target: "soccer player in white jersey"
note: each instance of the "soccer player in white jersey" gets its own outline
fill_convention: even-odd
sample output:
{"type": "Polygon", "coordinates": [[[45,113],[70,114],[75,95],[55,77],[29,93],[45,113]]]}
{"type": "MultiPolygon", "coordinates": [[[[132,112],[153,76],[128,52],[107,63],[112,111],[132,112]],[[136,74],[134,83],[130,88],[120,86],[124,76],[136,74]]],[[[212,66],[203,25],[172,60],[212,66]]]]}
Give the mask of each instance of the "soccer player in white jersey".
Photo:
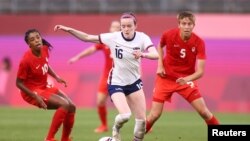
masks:
{"type": "Polygon", "coordinates": [[[133,113],[135,118],[134,137],[133,141],[142,141],[144,137],[145,131],[146,107],[145,96],[142,87],[143,85],[141,80],[140,69],[141,58],[154,59],[158,59],[158,53],[149,36],[142,32],[136,31],[137,25],[136,18],[133,13],[123,13],[120,19],[121,27],[121,32],[108,33],[104,33],[99,35],[92,35],[66,26],[60,25],[56,25],[54,28],[55,31],[60,30],[67,32],[71,34],[81,40],[86,41],[84,42],[102,43],[110,47],[112,57],[114,63],[109,75],[108,84],[109,94],[113,102],[119,113],[115,118],[112,135],[114,141],[121,141],[120,133],[119,132],[124,123],[128,121],[133,113]]]}

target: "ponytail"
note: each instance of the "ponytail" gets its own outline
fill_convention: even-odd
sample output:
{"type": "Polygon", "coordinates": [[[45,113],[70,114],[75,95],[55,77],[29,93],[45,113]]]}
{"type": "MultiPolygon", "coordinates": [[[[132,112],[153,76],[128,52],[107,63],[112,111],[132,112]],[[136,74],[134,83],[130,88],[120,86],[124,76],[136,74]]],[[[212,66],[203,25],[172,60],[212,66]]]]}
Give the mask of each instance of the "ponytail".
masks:
{"type": "Polygon", "coordinates": [[[48,47],[50,51],[53,47],[48,41],[42,38],[42,41],[43,45],[44,45],[48,46],[48,47]]]}

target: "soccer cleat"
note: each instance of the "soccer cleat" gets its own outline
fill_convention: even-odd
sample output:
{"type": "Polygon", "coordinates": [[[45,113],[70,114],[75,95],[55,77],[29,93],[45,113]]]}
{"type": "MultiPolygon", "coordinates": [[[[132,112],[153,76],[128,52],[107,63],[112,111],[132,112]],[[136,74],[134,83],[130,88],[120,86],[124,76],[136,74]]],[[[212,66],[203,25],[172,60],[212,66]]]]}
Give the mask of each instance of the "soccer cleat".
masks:
{"type": "Polygon", "coordinates": [[[108,130],[107,126],[102,125],[98,127],[93,131],[96,133],[101,133],[109,131],[108,130]]]}
{"type": "Polygon", "coordinates": [[[118,129],[114,127],[113,126],[112,137],[112,141],[121,141],[121,137],[119,131],[119,129],[118,129]]]}

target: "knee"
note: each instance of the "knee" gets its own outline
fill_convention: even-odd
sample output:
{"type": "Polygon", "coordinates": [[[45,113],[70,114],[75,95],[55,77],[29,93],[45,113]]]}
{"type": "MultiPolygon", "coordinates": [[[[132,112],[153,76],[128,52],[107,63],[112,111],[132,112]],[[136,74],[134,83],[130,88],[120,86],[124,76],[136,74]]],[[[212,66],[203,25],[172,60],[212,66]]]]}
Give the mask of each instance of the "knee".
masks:
{"type": "Polygon", "coordinates": [[[115,121],[122,123],[124,123],[128,122],[131,117],[131,113],[127,113],[125,114],[120,114],[116,116],[115,121]]]}
{"type": "Polygon", "coordinates": [[[102,100],[97,100],[97,105],[100,106],[105,106],[106,104],[106,100],[104,99],[100,99],[102,100]]]}
{"type": "Polygon", "coordinates": [[[70,107],[69,110],[71,112],[75,112],[76,111],[76,107],[74,103],[70,103],[69,106],[70,107]]]}
{"type": "Polygon", "coordinates": [[[63,107],[69,111],[70,112],[75,112],[76,111],[76,107],[73,103],[69,102],[66,102],[62,104],[62,108],[63,107]]]}

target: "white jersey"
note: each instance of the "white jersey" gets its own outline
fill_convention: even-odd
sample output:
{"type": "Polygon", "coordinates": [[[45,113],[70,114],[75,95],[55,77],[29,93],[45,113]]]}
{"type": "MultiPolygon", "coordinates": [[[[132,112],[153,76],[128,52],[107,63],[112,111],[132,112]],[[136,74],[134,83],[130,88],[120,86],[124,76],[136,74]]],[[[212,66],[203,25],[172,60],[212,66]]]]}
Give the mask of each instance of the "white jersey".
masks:
{"type": "Polygon", "coordinates": [[[105,33],[100,35],[99,38],[100,42],[110,47],[111,53],[113,60],[113,67],[110,72],[109,75],[108,84],[114,85],[118,85],[123,86],[132,84],[141,77],[140,72],[140,67],[141,59],[135,59],[135,57],[133,54],[134,51],[137,50],[143,51],[150,47],[153,47],[153,44],[151,40],[148,35],[147,35],[142,32],[135,32],[135,37],[130,40],[125,39],[122,34],[122,32],[115,32],[113,33],[105,33]]]}

